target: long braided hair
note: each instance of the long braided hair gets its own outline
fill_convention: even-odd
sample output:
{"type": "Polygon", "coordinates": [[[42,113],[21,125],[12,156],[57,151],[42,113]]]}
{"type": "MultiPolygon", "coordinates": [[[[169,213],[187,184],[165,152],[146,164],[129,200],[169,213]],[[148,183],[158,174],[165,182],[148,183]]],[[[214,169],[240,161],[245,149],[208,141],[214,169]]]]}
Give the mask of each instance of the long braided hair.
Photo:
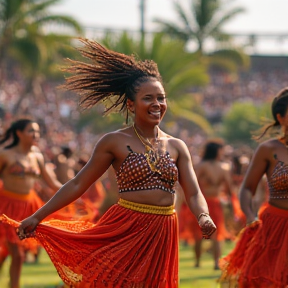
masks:
{"type": "Polygon", "coordinates": [[[126,124],[128,120],[127,98],[134,101],[137,90],[141,84],[153,78],[163,83],[157,65],[154,61],[150,60],[141,61],[136,59],[134,55],[126,55],[108,49],[96,42],[86,39],[80,38],[78,39],[85,45],[78,49],[82,56],[89,59],[90,63],[83,62],[69,59],[71,65],[61,70],[73,74],[67,77],[65,84],[61,87],[75,92],[80,95],[80,107],[85,109],[94,106],[99,103],[104,104],[105,108],[104,114],[111,112],[121,112],[126,113],[126,124]]]}

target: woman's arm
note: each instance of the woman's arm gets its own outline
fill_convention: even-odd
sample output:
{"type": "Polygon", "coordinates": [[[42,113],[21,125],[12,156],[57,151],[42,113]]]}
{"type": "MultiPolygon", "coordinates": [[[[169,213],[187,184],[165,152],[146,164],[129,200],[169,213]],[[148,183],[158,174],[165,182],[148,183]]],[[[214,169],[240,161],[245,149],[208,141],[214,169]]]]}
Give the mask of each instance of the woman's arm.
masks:
{"type": "Polygon", "coordinates": [[[55,192],[62,187],[62,183],[60,183],[57,179],[52,177],[51,173],[49,173],[45,164],[45,161],[42,153],[36,152],[36,155],[39,167],[40,167],[41,175],[41,176],[48,186],[55,192]]]}
{"type": "Polygon", "coordinates": [[[185,197],[188,205],[193,214],[197,217],[202,213],[207,213],[209,212],[207,204],[205,199],[200,189],[192,163],[190,153],[185,143],[180,140],[177,146],[178,153],[177,165],[179,173],[179,182],[184,192],[185,197]]]}
{"type": "Polygon", "coordinates": [[[225,193],[226,191],[227,195],[231,197],[233,193],[233,189],[232,178],[230,172],[230,170],[228,171],[224,169],[223,170],[223,178],[225,193]]]}
{"type": "Polygon", "coordinates": [[[270,155],[267,145],[263,143],[257,149],[252,159],[247,171],[244,179],[240,188],[240,202],[242,211],[245,213],[247,223],[252,223],[255,219],[255,215],[253,211],[252,204],[252,198],[256,191],[259,182],[266,171],[268,164],[268,155],[270,155]]]}
{"type": "Polygon", "coordinates": [[[179,182],[184,192],[185,198],[188,206],[197,219],[200,227],[202,231],[204,238],[209,238],[213,233],[216,229],[216,227],[209,215],[208,207],[205,199],[200,189],[192,163],[190,153],[187,146],[183,141],[179,140],[176,145],[177,146],[178,154],[177,165],[179,173],[179,182]]]}

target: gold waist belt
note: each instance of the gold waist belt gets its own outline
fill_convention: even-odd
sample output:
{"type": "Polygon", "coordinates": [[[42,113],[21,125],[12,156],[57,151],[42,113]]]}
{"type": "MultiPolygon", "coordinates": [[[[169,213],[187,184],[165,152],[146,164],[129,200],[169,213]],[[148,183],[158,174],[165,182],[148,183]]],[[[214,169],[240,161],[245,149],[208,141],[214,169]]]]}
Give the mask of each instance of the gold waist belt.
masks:
{"type": "Polygon", "coordinates": [[[144,204],[133,202],[120,198],[118,201],[118,204],[123,207],[129,209],[140,212],[145,213],[153,214],[166,215],[171,215],[175,213],[175,210],[174,205],[168,206],[160,206],[144,204]]]}

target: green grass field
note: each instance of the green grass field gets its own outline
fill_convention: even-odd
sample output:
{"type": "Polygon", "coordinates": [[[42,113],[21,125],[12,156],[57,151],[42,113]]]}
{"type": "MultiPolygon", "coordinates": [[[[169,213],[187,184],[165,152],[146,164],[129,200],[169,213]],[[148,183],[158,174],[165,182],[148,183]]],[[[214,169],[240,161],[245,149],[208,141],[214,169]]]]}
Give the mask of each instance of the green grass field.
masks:
{"type": "MultiPolygon", "coordinates": [[[[180,261],[179,266],[180,288],[217,288],[217,279],[220,275],[220,271],[215,271],[213,268],[213,262],[211,254],[209,253],[210,241],[205,241],[203,248],[203,254],[201,260],[201,267],[197,268],[194,268],[194,257],[192,247],[188,246],[180,245],[180,261]]],[[[61,286],[62,282],[59,277],[47,254],[42,249],[38,264],[24,264],[21,280],[21,288],[55,288],[61,286]]],[[[0,288],[8,288],[8,281],[9,257],[5,263],[0,275],[0,288]]],[[[223,247],[223,255],[227,254],[234,245],[231,243],[225,243],[223,247]]]]}

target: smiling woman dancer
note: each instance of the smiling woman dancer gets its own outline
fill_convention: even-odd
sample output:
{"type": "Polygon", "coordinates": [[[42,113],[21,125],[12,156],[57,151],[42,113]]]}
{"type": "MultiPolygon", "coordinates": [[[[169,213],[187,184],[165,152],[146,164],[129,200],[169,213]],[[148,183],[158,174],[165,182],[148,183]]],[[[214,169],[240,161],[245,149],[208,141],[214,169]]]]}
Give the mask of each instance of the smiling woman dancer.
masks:
{"type": "Polygon", "coordinates": [[[88,162],[76,176],[62,187],[48,203],[30,217],[23,221],[19,228],[19,237],[24,238],[35,230],[35,237],[40,241],[47,251],[63,281],[73,287],[95,287],[178,288],[178,226],[174,206],[175,191],[174,186],[178,180],[182,186],[190,209],[198,219],[204,237],[208,238],[215,230],[215,226],[209,215],[206,202],[198,186],[188,149],[184,142],[165,133],[158,127],[167,109],[167,105],[165,93],[157,66],[153,61],[138,61],[133,57],[108,50],[96,42],[81,39],[84,46],[80,50],[84,56],[90,59],[91,63],[71,61],[71,65],[66,71],[73,74],[67,79],[66,88],[81,94],[81,104],[85,109],[102,102],[107,105],[106,112],[115,110],[125,112],[127,121],[128,111],[133,114],[134,124],[126,128],[105,134],[97,143],[88,162]],[[108,210],[95,225],[87,223],[81,227],[81,222],[49,222],[38,224],[47,216],[78,198],[111,166],[115,169],[119,191],[119,201],[108,210]]]}
{"type": "MultiPolygon", "coordinates": [[[[52,190],[56,191],[62,186],[59,182],[52,179],[49,175],[44,164],[44,157],[38,150],[34,149],[40,137],[40,130],[38,124],[30,119],[19,119],[13,123],[0,140],[0,145],[10,141],[12,142],[0,150],[0,176],[3,186],[0,190],[0,213],[19,221],[24,219],[36,211],[44,204],[37,195],[33,189],[36,181],[41,177],[52,190]]],[[[7,250],[7,255],[0,255],[0,268],[9,253],[11,257],[10,272],[10,288],[18,288],[20,279],[21,269],[24,259],[24,249],[37,249],[37,243],[34,239],[30,239],[20,242],[14,228],[0,223],[0,245],[7,250]]]]}
{"type": "Polygon", "coordinates": [[[260,144],[255,153],[247,171],[240,190],[240,195],[241,207],[246,216],[247,222],[247,226],[241,233],[240,238],[233,251],[221,260],[221,265],[223,270],[223,274],[220,280],[224,284],[223,287],[227,287],[227,281],[230,287],[245,288],[288,288],[288,174],[288,88],[285,88],[275,97],[272,103],[272,114],[275,121],[264,130],[263,136],[269,128],[281,128],[283,135],[281,138],[274,138],[267,140],[260,144]],[[255,193],[258,184],[261,180],[266,173],[269,190],[269,203],[261,208],[259,215],[260,221],[256,220],[252,204],[252,197],[255,193]]]}

